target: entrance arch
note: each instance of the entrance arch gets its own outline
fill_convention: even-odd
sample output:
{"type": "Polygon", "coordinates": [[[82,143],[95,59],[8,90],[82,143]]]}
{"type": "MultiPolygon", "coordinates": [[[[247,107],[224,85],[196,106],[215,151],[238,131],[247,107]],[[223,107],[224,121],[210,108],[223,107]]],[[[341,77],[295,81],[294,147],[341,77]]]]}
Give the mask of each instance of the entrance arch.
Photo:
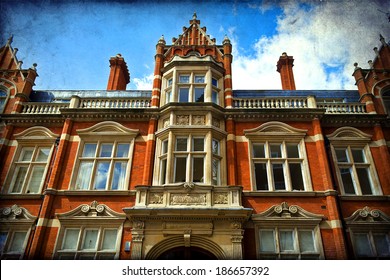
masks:
{"type": "Polygon", "coordinates": [[[193,247],[195,246],[190,247],[180,246],[181,247],[176,247],[168,250],[162,253],[157,259],[160,260],[217,260],[216,256],[210,252],[198,247],[193,247]]]}
{"type": "Polygon", "coordinates": [[[179,258],[180,255],[189,257],[188,259],[203,259],[215,259],[222,260],[227,258],[223,250],[219,245],[212,241],[204,237],[196,236],[190,236],[190,243],[184,240],[184,236],[176,236],[174,237],[168,238],[154,245],[146,255],[144,259],[169,259],[169,257],[175,258],[179,258]]]}

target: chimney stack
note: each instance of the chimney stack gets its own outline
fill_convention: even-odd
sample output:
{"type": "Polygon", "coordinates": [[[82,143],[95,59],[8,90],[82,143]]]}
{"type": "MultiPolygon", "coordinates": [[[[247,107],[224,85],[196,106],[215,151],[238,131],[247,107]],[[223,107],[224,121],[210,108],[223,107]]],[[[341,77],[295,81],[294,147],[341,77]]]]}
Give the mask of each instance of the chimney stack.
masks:
{"type": "Polygon", "coordinates": [[[126,90],[126,86],[130,81],[130,75],[125,61],[121,54],[117,54],[115,57],[111,57],[109,61],[110,63],[110,73],[108,82],[107,86],[107,90],[126,90]]]}
{"type": "Polygon", "coordinates": [[[288,56],[286,52],[283,52],[279,59],[277,63],[277,71],[280,73],[282,85],[282,89],[285,90],[296,90],[293,72],[292,68],[293,66],[293,62],[294,60],[292,56],[288,56]]]}

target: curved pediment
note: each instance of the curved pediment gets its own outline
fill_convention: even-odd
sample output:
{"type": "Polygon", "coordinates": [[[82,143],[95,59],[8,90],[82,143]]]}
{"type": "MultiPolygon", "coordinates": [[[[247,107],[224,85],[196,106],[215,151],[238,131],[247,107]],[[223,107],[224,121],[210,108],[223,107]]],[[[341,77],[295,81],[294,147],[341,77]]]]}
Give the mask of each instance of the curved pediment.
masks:
{"type": "Polygon", "coordinates": [[[35,126],[27,129],[20,133],[16,134],[15,133],[15,137],[18,141],[23,140],[32,140],[36,139],[43,140],[53,140],[53,141],[59,137],[59,135],[52,132],[52,131],[45,127],[39,126],[35,126]]]}
{"type": "Polygon", "coordinates": [[[307,134],[307,130],[295,128],[285,123],[280,122],[276,121],[271,121],[261,125],[258,127],[251,129],[244,130],[244,133],[247,138],[255,140],[259,140],[266,139],[282,137],[284,140],[287,136],[290,139],[301,139],[307,134]]]}
{"type": "Polygon", "coordinates": [[[80,136],[89,135],[123,135],[135,137],[139,132],[139,130],[137,129],[130,129],[126,127],[119,123],[112,121],[104,121],[85,129],[81,129],[77,130],[77,132],[80,136]]]}
{"type": "Polygon", "coordinates": [[[331,140],[344,139],[348,138],[349,139],[355,139],[366,140],[367,142],[371,140],[371,135],[367,134],[356,128],[352,127],[341,127],[336,130],[331,134],[327,135],[327,137],[331,140]]]}
{"type": "Polygon", "coordinates": [[[100,204],[95,200],[88,205],[88,204],[84,204],[80,205],[76,208],[68,212],[57,214],[55,215],[61,220],[67,219],[88,218],[100,217],[109,218],[119,218],[123,219],[126,215],[117,212],[113,210],[106,205],[104,204],[100,204]]]}

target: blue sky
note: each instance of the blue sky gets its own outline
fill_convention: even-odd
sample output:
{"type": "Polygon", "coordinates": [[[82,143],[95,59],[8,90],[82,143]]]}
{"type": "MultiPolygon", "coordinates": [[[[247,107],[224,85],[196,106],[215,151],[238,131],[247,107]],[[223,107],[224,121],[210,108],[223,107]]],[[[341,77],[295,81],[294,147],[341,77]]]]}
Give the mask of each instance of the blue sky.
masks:
{"type": "Polygon", "coordinates": [[[280,79],[275,66],[280,54],[285,51],[295,59],[294,73],[297,89],[355,89],[354,82],[351,76],[354,62],[358,62],[363,69],[368,67],[367,61],[374,58],[373,47],[379,46],[379,33],[390,41],[390,25],[384,12],[390,12],[390,1],[375,0],[339,1],[314,0],[310,1],[151,1],[62,1],[39,0],[33,1],[9,0],[0,0],[1,23],[0,41],[3,45],[12,33],[14,37],[12,46],[19,49],[17,56],[25,69],[37,62],[38,75],[35,89],[105,89],[107,84],[109,69],[108,59],[120,52],[125,59],[131,74],[131,81],[127,89],[151,89],[154,64],[155,46],[160,36],[164,35],[167,44],[171,44],[171,38],[181,34],[183,26],[187,26],[195,11],[202,26],[207,26],[207,32],[221,44],[225,35],[231,39],[233,46],[233,89],[281,89],[280,79]]]}

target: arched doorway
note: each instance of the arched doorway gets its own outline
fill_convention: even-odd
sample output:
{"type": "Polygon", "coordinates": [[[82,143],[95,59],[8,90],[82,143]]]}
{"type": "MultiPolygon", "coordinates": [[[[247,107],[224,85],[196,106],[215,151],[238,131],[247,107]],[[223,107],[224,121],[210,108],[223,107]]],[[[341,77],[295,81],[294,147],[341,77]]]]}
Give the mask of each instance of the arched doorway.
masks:
{"type": "Polygon", "coordinates": [[[204,249],[197,247],[191,246],[193,247],[178,246],[180,247],[175,247],[168,250],[164,252],[157,257],[158,260],[211,260],[217,260],[216,256],[210,252],[204,249]]]}

